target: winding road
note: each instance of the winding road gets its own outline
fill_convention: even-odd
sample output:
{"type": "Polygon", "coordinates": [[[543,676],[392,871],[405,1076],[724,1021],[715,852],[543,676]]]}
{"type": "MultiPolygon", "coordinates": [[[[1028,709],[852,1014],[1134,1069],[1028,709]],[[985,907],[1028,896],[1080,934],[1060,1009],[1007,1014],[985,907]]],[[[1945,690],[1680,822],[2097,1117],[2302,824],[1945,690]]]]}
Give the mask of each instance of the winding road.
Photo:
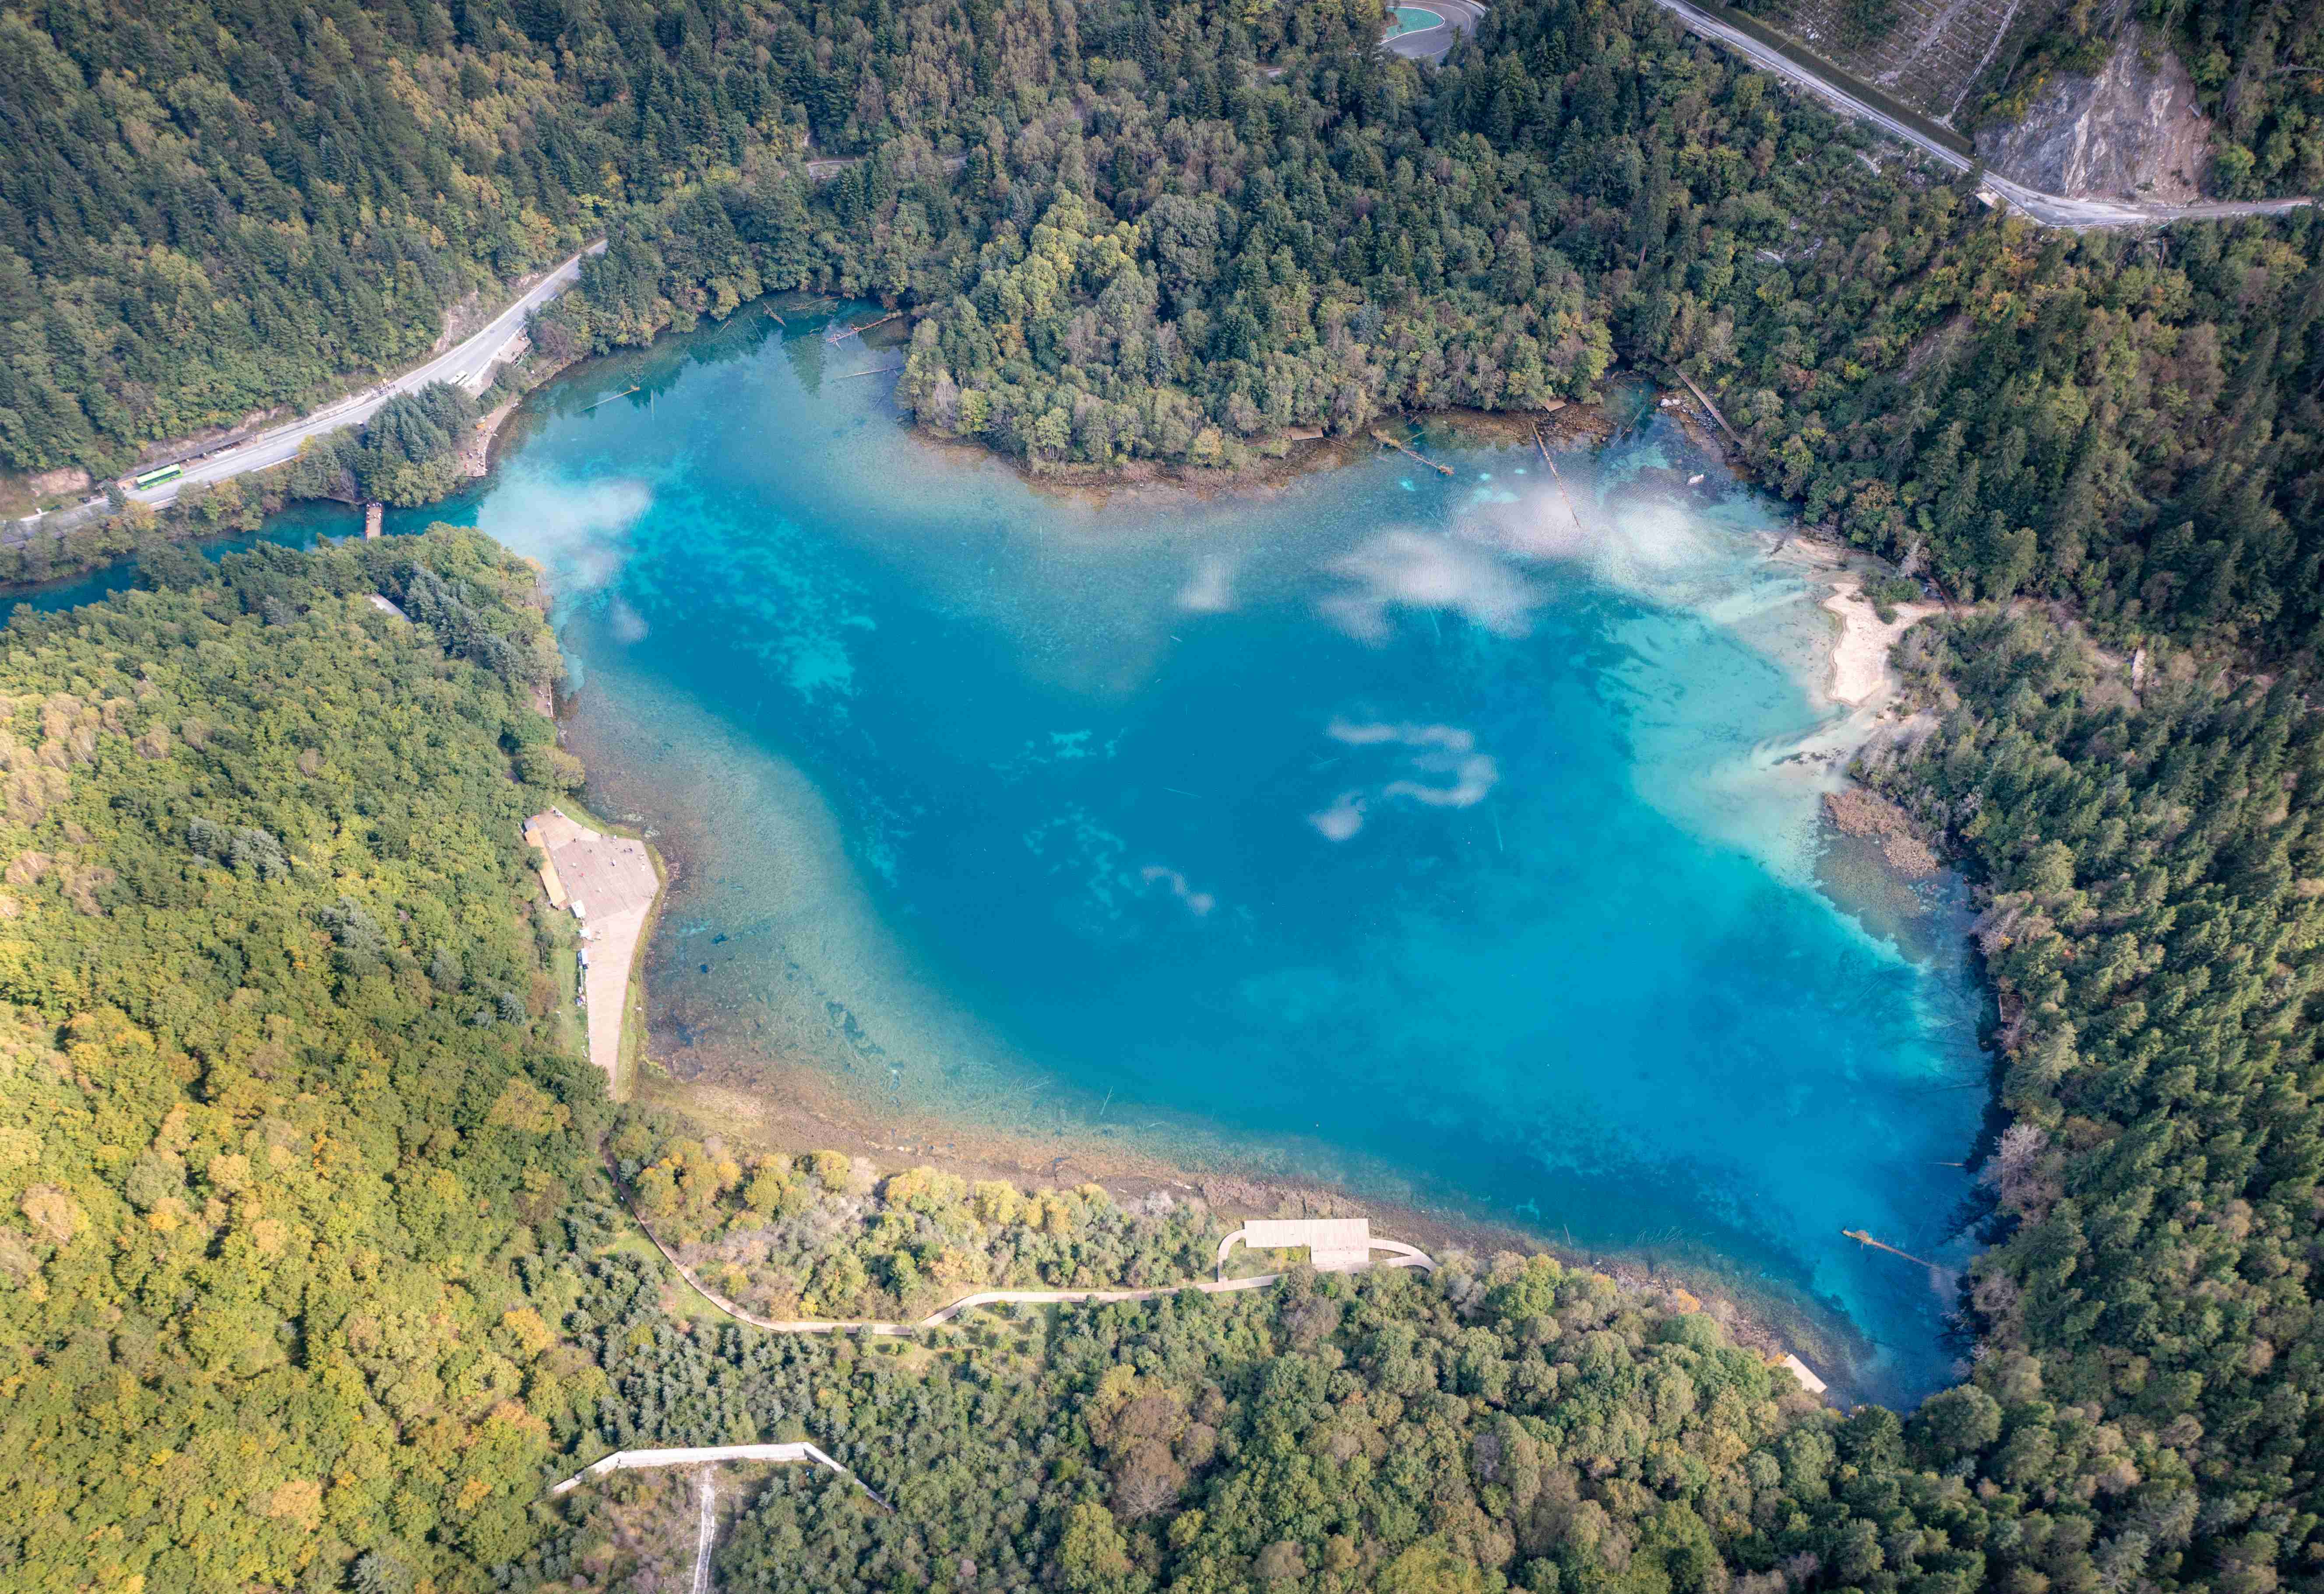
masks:
{"type": "MultiPolygon", "coordinates": [[[[448,351],[395,378],[187,464],[181,477],[128,496],[157,510],[175,501],[187,484],[214,483],[290,461],[307,438],[365,421],[389,397],[446,381],[481,390],[491,369],[518,336],[530,314],[576,281],[582,258],[606,247],[602,239],[545,274],[487,326],[448,351]]],[[[1983,174],[1980,195],[2041,225],[2078,230],[2165,225],[2180,220],[2224,219],[2280,214],[2314,203],[2310,197],[2173,205],[2111,198],[2073,198],[2043,192],[1988,171],[1983,174]]],[[[1781,51],[1685,0],[1655,0],[1687,28],[1740,54],[1752,65],[1812,94],[1842,114],[1863,121],[1960,172],[1973,170],[1972,158],[1927,135],[1781,51]]],[[[1434,27],[1383,40],[1383,48],[1407,59],[1432,63],[1443,60],[1461,35],[1472,33],[1486,7],[1477,0],[1429,0],[1425,7],[1446,19],[1434,27]]],[[[39,530],[57,535],[105,515],[107,500],[97,495],[76,506],[9,523],[0,541],[20,543],[39,530]]],[[[809,175],[819,180],[832,176],[861,157],[808,161],[809,175]]],[[[964,158],[950,157],[944,166],[956,172],[964,158]]]]}
{"type": "MultiPolygon", "coordinates": [[[[183,475],[151,489],[128,493],[130,500],[158,509],[174,502],[187,484],[216,483],[294,459],[305,439],[366,421],[392,396],[416,392],[437,382],[462,384],[475,392],[487,384],[489,374],[523,330],[530,316],[577,281],[582,260],[606,248],[601,239],[546,273],[487,325],[450,349],[392,379],[338,400],[297,419],[263,430],[199,459],[186,461],[183,475]]],[[[12,527],[60,532],[106,511],[106,499],[100,494],[78,506],[12,527]]]]}
{"type": "MultiPolygon", "coordinates": [[[[2042,225],[2076,229],[2153,226],[2190,219],[2222,219],[2282,213],[2314,202],[2307,198],[2252,201],[2169,205],[2116,198],[2077,198],[2044,193],[1987,171],[1980,192],[2042,225]]],[[[1759,69],[1808,90],[1841,113],[1874,124],[1891,137],[1932,155],[1954,170],[1968,171],[1976,164],[1970,158],[1929,137],[1744,32],[1723,22],[1686,0],[1656,0],[1692,30],[1737,51],[1759,69]]]]}
{"type": "Polygon", "coordinates": [[[387,382],[339,400],[294,421],[263,431],[226,450],[188,465],[183,476],[144,492],[132,492],[131,499],[158,508],[174,501],[184,485],[218,481],[294,459],[305,439],[365,421],[392,396],[416,392],[437,382],[451,382],[481,392],[491,370],[523,330],[530,315],[577,281],[581,260],[605,248],[602,239],[549,272],[485,327],[445,353],[387,382]]]}

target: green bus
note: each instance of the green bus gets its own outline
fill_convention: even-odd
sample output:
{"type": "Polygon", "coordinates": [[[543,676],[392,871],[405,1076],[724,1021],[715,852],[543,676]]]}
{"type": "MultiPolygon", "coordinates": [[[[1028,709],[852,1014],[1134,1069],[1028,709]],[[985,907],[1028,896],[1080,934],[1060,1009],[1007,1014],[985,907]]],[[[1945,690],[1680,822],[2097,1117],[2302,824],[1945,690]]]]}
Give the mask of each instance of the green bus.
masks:
{"type": "Polygon", "coordinates": [[[133,485],[139,490],[149,489],[179,477],[184,473],[182,464],[171,464],[138,475],[133,478],[133,485]]]}

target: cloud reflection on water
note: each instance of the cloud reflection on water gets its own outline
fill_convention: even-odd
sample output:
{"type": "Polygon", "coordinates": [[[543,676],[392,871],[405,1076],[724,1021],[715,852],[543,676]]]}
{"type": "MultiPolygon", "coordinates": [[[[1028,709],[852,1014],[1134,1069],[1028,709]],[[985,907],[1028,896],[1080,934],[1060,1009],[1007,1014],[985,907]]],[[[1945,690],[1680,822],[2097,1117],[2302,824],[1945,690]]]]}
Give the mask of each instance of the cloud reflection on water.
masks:
{"type": "Polygon", "coordinates": [[[1350,635],[1376,646],[1389,640],[1388,612],[1392,608],[1452,611],[1484,629],[1507,638],[1525,635],[1529,627],[1531,611],[1542,597],[1530,583],[1491,552],[1463,541],[1407,530],[1390,530],[1378,534],[1327,566],[1331,572],[1352,582],[1354,587],[1320,598],[1317,608],[1350,635]]]}
{"type": "MultiPolygon", "coordinates": [[[[1379,798],[1406,798],[1432,807],[1467,808],[1482,800],[1500,779],[1498,760],[1477,751],[1474,733],[1448,724],[1360,723],[1336,716],[1326,726],[1326,735],[1346,745],[1359,747],[1390,745],[1414,750],[1404,763],[1421,775],[1452,778],[1447,785],[1401,777],[1381,785],[1376,792],[1379,798]]],[[[1330,841],[1347,842],[1360,832],[1370,799],[1361,789],[1342,793],[1323,810],[1308,815],[1308,823],[1330,841]]]]}

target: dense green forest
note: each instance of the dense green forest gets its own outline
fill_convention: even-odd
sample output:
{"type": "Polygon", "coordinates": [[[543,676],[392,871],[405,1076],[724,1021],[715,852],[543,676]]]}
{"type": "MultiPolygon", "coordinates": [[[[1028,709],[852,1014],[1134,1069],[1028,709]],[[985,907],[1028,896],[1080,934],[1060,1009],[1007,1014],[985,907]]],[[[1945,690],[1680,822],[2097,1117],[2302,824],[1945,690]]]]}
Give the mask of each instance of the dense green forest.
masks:
{"type": "Polygon", "coordinates": [[[283,476],[281,489],[287,497],[380,502],[406,506],[426,504],[450,494],[467,480],[462,456],[480,404],[456,385],[437,382],[415,392],[398,394],[388,400],[360,428],[352,428],[308,440],[283,476]]]}
{"type": "MultiPolygon", "coordinates": [[[[667,1323],[650,1277],[620,1257],[595,1266],[584,1307],[615,1397],[601,1406],[601,1444],[808,1435],[858,1472],[895,1510],[808,1472],[756,1481],[718,1553],[727,1586],[779,1589],[1521,1590],[2073,1590],[2312,1589],[2324,1570],[2316,1489],[2324,1458],[2324,1324],[2312,1306],[2324,1134],[2314,1012],[2324,917],[2324,724],[2290,683],[2242,683],[2178,657],[2141,677],[2037,615],[1935,622],[1906,643],[1914,692],[1943,717],[1890,746],[1866,773],[1953,843],[1990,889],[1977,930],[2001,993],[2004,1129],[1981,1163],[1987,1240],[1963,1301],[1977,1342],[1971,1377],[1909,1414],[1821,1410],[1686,1298],[1636,1293],[1542,1258],[1450,1258],[1436,1277],[1295,1278],[1266,1295],[983,1314],[924,1349],[790,1341],[667,1323]]],[[[683,1562],[669,1548],[690,1517],[685,1483],[629,1477],[572,1501],[518,1586],[643,1589],[683,1562]]],[[[700,1147],[636,1132],[635,1166],[659,1156],[672,1184],[646,1199],[697,1235],[750,1198],[687,1203],[684,1191],[746,1186],[744,1172],[683,1175],[700,1147]]]]}
{"type": "MultiPolygon", "coordinates": [[[[918,309],[899,399],[921,424],[1033,461],[1240,460],[1295,426],[1352,432],[1396,411],[1585,397],[1617,360],[1692,374],[1806,516],[1969,599],[2056,598],[2107,639],[2151,644],[2139,678],[2036,615],[1949,620],[1907,647],[1934,728],[1868,774],[1957,849],[1991,895],[1979,934],[2004,1004],[1987,1239],[1966,1295],[1974,1373],[1914,1414],[1820,1412],[1699,1311],[1514,1258],[1237,1297],[983,1317],[929,1348],[788,1341],[674,1319],[596,1171],[602,1091],[552,1037],[554,919],[534,917],[514,821],[565,779],[534,698],[557,668],[524,570],[473,535],[225,561],[150,548],[141,592],[0,634],[0,1588],[649,1588],[630,1519],[658,1508],[650,1479],[533,1504],[556,1471],[616,1444],[814,1435],[898,1507],[801,1473],[770,1481],[721,1552],[733,1583],[820,1589],[1568,1590],[2087,1594],[2323,1587],[2324,1343],[2311,1276],[2324,1250],[2317,950],[2324,935],[2323,732],[2305,696],[2324,606],[2324,220],[2291,218],[2077,238],[1994,214],[1629,0],[1499,6],[1438,71],[1379,58],[1370,5],[1152,4],[555,0],[143,7],[116,1],[0,8],[0,466],[118,465],[143,442],[320,392],[339,373],[421,352],[458,296],[607,232],[612,246],[536,333],[551,359],[641,340],[780,288],[879,298],[918,309]],[[811,182],[811,152],[866,159],[811,182]]],[[[945,1281],[1167,1269],[1200,1249],[1200,1219],[844,1172],[630,1119],[615,1150],[644,1207],[715,1280],[758,1302],[902,1308],[945,1281]]],[[[2238,184],[2306,183],[2319,140],[2309,8],[2153,5],[2254,161],[2238,184]]],[[[434,398],[302,462],[309,486],[424,496],[458,415],[434,398]]],[[[198,530],[245,523],[261,500],[236,486],[189,503],[198,530]]]]}
{"type": "Polygon", "coordinates": [[[2324,1336],[2310,1299],[2324,1156],[2315,1020],[2324,728],[2291,682],[2238,683],[2172,653],[2138,679],[2040,618],[1945,621],[1907,644],[1935,729],[1870,772],[1983,872],[1993,894],[1978,929],[2003,998],[2006,1129],[1982,1164],[1991,1242],[1969,1284],[1974,1374],[1911,1414],[1824,1410],[1678,1291],[1642,1293],[1543,1258],[1448,1257],[1435,1277],[1295,1278],[1263,1295],[980,1314],[923,1344],[775,1338],[678,1312],[667,1273],[626,1244],[593,1150],[601,1133],[645,1211],[716,1285],[823,1309],[904,1309],[954,1285],[1194,1274],[1215,1230],[1199,1210],[1125,1211],[1094,1191],[1036,1193],[724,1145],[651,1114],[615,1117],[549,1026],[558,920],[540,917],[514,833],[550,730],[530,702],[556,665],[524,569],[469,532],[310,554],[146,552],[140,591],[69,614],[23,618],[0,639],[10,830],[0,936],[8,1030],[0,1321],[9,1358],[0,1586],[649,1589],[669,1569],[668,1482],[626,1479],[540,1506],[548,1479],[613,1447],[810,1435],[894,1506],[804,1473],[765,1479],[719,1552],[731,1584],[809,1589],[1563,1590],[2267,1589],[2312,1585],[2324,1561],[2316,1503],[2324,1336]]]}
{"type": "Polygon", "coordinates": [[[1397,410],[1530,408],[1589,393],[1618,356],[1654,372],[1675,364],[1713,393],[1765,478],[1821,523],[1970,599],[2036,593],[2070,598],[2112,625],[2210,635],[2274,654],[2316,643],[2324,571],[2317,327],[2324,307],[2317,216],[2131,235],[2051,233],[1984,209],[1961,189],[1878,156],[1868,137],[1680,31],[1649,0],[1561,0],[1494,11],[1443,69],[1425,73],[1368,49],[1371,22],[1323,3],[1267,14],[1279,40],[1197,11],[1079,11],[1071,28],[1031,14],[1014,106],[972,131],[954,176],[932,137],[902,137],[819,187],[782,170],[706,184],[613,219],[611,247],[541,326],[550,347],[586,351],[647,338],[777,287],[889,298],[921,307],[898,399],[925,426],[1039,463],[1148,457],[1233,464],[1293,426],[1355,432],[1397,410]]]}
{"type": "MultiPolygon", "coordinates": [[[[1084,1594],[1288,1589],[1438,1594],[1599,1589],[1652,1594],[1842,1589],[1948,1591],[2202,1586],[2214,1573],[2189,1555],[2200,1509],[2187,1471],[2089,1409],[2046,1396],[2032,1365],[2010,1358],[1905,1419],[1874,1406],[1846,1415],[1816,1405],[1782,1369],[1730,1343],[1713,1319],[1549,1260],[1509,1256],[1423,1279],[1406,1273],[1292,1277],[1267,1294],[1180,1297],[1080,1311],[984,1313],[928,1351],[673,1328],[658,1312],[651,1281],[623,1258],[599,1265],[584,1302],[613,1393],[601,1442],[720,1442],[742,1432],[810,1436],[894,1506],[886,1513],[841,1481],[798,1469],[768,1483],[718,1548],[722,1587],[780,1590],[1061,1589],[1084,1594]]],[[[527,1563],[519,1589],[650,1589],[674,1560],[655,1500],[687,1484],[623,1474],[564,1505],[567,1521],[527,1563]]]]}
{"type": "Polygon", "coordinates": [[[527,568],[471,532],[308,556],[268,548],[212,564],[165,547],[146,559],[142,591],[64,614],[20,617],[0,638],[0,756],[7,769],[0,840],[0,1588],[178,1590],[337,1586],[355,1562],[376,1589],[473,1589],[533,1540],[530,1506],[545,1457],[586,1415],[601,1386],[557,1331],[580,1285],[572,1248],[602,1238],[578,1200],[604,1113],[597,1076],[556,1045],[545,951],[562,929],[523,906],[533,891],[518,827],[546,794],[518,782],[516,752],[552,734],[532,701],[556,665],[527,568]],[[400,601],[417,624],[375,608],[375,592],[400,601]]]}
{"type": "MultiPolygon", "coordinates": [[[[536,332],[552,358],[638,341],[777,289],[807,288],[904,301],[922,311],[899,398],[922,424],[1034,461],[1236,461],[1292,427],[1355,431],[1396,410],[1528,407],[1587,393],[1615,360],[1682,366],[1715,394],[1767,479],[1858,543],[1930,571],[1960,597],[2055,594],[2139,625],[2223,635],[2273,654],[2317,640],[2319,560],[2317,326],[2324,303],[2315,217],[2073,237],[1998,216],[1677,27],[1651,0],[1561,0],[1499,8],[1434,71],[1379,55],[1370,5],[1111,1],[1000,11],[936,0],[853,0],[798,14],[773,0],[489,0],[302,6],[254,0],[231,30],[203,27],[199,10],[77,4],[0,13],[0,111],[23,159],[0,176],[0,465],[118,465],[136,445],[318,391],[336,373],[416,354],[458,292],[545,262],[601,228],[613,244],[536,332]],[[804,154],[867,159],[808,180],[804,154]]],[[[2165,7],[2201,69],[2264,119],[2267,171],[2305,182],[2323,146],[2311,7],[2165,7]]],[[[440,484],[423,469],[387,484],[405,502],[440,484]]]]}
{"type": "Polygon", "coordinates": [[[2034,1365],[2050,1398],[2098,1414],[2144,1449],[2143,1476],[2185,1468],[2207,1496],[2192,1522],[2196,1563],[2221,1588],[2270,1587],[2273,1569],[2308,1585],[2324,1572],[2318,1492],[2324,1464],[2324,1331],[2314,1276],[2324,1242],[2324,1055],[2319,1048],[2319,946],[2324,946],[2324,721],[2308,702],[2308,679],[2242,680],[2185,658],[2138,682],[2040,619],[1984,615],[1910,637],[1906,648],[1941,716],[1928,741],[1872,773],[1984,872],[1992,895],[1977,930],[2002,1002],[2000,1106],[2009,1119],[1985,1165],[1998,1244],[1978,1258],[1970,1296],[1982,1359],[2034,1365]]]}

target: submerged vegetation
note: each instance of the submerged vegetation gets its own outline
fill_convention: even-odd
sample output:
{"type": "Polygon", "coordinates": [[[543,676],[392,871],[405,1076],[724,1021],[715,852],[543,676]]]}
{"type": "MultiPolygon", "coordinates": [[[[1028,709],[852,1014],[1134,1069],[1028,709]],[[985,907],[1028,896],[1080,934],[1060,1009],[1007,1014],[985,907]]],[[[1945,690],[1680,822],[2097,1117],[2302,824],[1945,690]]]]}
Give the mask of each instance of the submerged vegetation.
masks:
{"type": "MultiPolygon", "coordinates": [[[[1856,542],[1932,572],[1958,597],[2066,596],[2130,625],[2220,635],[2273,654],[2316,643],[2319,622],[2316,214],[2132,235],[2052,234],[1995,212],[1688,33],[1650,0],[1570,0],[1494,8],[1436,70],[1381,55],[1376,8],[1325,0],[1250,7],[1121,0],[1015,9],[856,0],[799,14],[774,0],[607,0],[299,8],[268,0],[231,30],[202,26],[198,8],[95,6],[6,22],[6,95],[27,160],[0,179],[0,465],[112,469],[140,444],[294,399],[340,372],[417,353],[461,291],[550,260],[599,228],[612,244],[535,331],[549,358],[634,342],[783,288],[875,297],[920,310],[899,396],[922,424],[1032,461],[1237,460],[1295,427],[1352,433],[1400,409],[1526,409],[1587,393],[1615,360],[1683,366],[1718,400],[1770,482],[1856,542]]],[[[2269,94],[2313,95],[2279,6],[2235,14],[2178,7],[2172,23],[2225,52],[2246,105],[2256,63],[2292,51],[2269,94]]],[[[2300,171],[2314,166],[2319,128],[2289,110],[2265,142],[2300,171]]],[[[440,485],[422,469],[364,491],[413,496],[440,485]]]]}
{"type": "Polygon", "coordinates": [[[1019,89],[1008,107],[964,119],[956,87],[916,117],[899,95],[883,103],[911,131],[819,186],[785,169],[715,181],[613,218],[611,248],[545,320],[546,336],[586,350],[643,339],[773,288],[811,288],[919,306],[898,400],[925,426],[1032,461],[1240,460],[1293,428],[1357,433],[1397,410],[1526,409],[1588,394],[1615,360],[1683,369],[1714,396],[1767,481],[1845,538],[1932,575],[1957,598],[2055,594],[2123,626],[2219,636],[2272,653],[2315,645],[2319,620],[2316,327],[2323,309],[2316,214],[2143,235],[2052,233],[1993,211],[1676,27],[1650,0],[1563,0],[1492,11],[1443,69],[1424,74],[1368,49],[1375,21],[1323,3],[1277,13],[1249,32],[1196,12],[1091,8],[1071,24],[1035,12],[1010,51],[1019,89]]]}
{"type": "Polygon", "coordinates": [[[737,1153],[659,1118],[608,1115],[595,1074],[556,1046],[546,969],[554,944],[515,836],[546,726],[530,698],[553,665],[523,571],[470,533],[310,554],[152,555],[143,592],[12,628],[0,652],[10,702],[7,1200],[0,1299],[13,1363],[4,1525],[16,1587],[78,1578],[95,1532],[100,1580],[182,1586],[645,1588],[669,1552],[637,1536],[670,1483],[632,1479],[536,1506],[545,1481],[613,1447],[810,1436],[894,1506],[790,1471],[752,1486],[718,1553],[730,1582],[782,1588],[1571,1589],[2270,1589],[2315,1565],[2312,1257],[2318,1138],[2309,1027],[2317,726],[2289,693],[2165,675],[2135,700],[2063,638],[2030,622],[1969,622],[1915,644],[1923,690],[1947,696],[1950,726],[1882,778],[1994,874],[1985,929],[2010,1014],[2009,1130],[1988,1165],[1997,1244],[1972,1285],[1981,1343],[1973,1377],[1911,1414],[1830,1412],[1682,1294],[1643,1294],[1541,1258],[1449,1258],[1437,1276],[1294,1277],[1254,1295],[979,1313],[919,1344],[784,1338],[673,1313],[663,1268],[628,1246],[593,1144],[600,1133],[668,1238],[758,1289],[881,1310],[960,1284],[1194,1275],[1214,1239],[1198,1212],[1128,1212],[1094,1192],[1026,1193],[915,1170],[880,1183],[847,1157],[737,1153]]]}

